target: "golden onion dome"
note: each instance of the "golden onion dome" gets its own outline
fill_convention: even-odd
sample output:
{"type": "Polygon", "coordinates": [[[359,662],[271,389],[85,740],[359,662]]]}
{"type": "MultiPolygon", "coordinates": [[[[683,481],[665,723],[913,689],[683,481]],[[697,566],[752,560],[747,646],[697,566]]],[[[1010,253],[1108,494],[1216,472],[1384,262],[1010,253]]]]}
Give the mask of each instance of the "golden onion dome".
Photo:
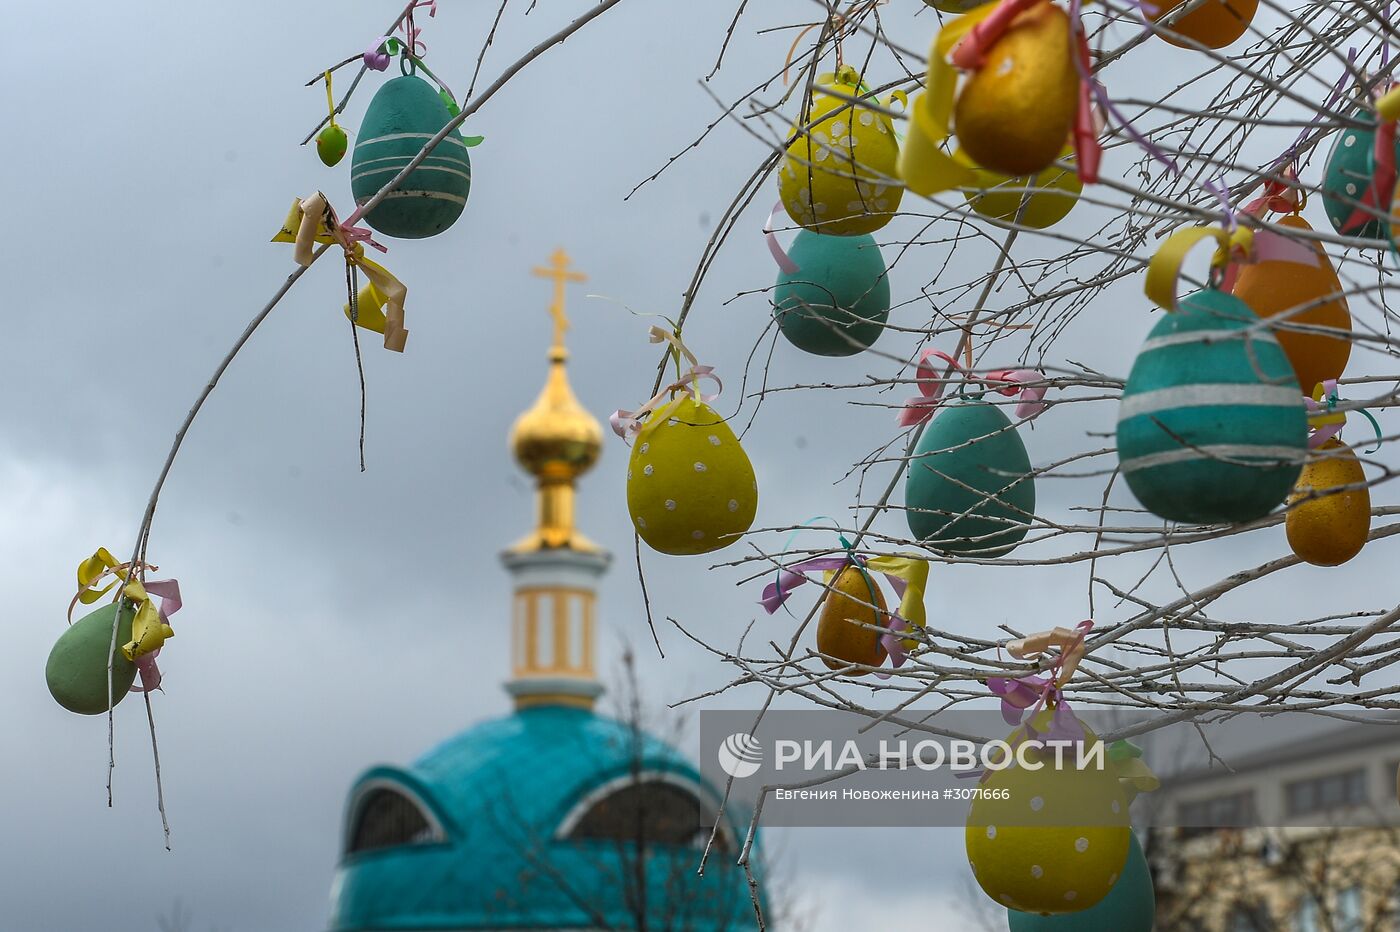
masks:
{"type": "Polygon", "coordinates": [[[533,406],[518,417],[511,431],[510,444],[515,458],[525,470],[538,478],[554,480],[574,480],[595,465],[601,451],[602,433],[600,422],[580,405],[568,382],[565,365],[567,353],[562,346],[555,345],[550,352],[550,368],[545,386],[533,406]]]}

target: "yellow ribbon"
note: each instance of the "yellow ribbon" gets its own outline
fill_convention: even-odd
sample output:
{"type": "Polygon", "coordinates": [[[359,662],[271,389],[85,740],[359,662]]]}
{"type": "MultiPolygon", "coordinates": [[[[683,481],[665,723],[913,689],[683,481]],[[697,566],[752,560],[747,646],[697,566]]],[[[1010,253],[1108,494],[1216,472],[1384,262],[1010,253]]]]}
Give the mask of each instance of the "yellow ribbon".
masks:
{"type": "Polygon", "coordinates": [[[1222,273],[1235,254],[1251,255],[1253,250],[1253,231],[1246,227],[1237,227],[1233,232],[1222,227],[1191,227],[1178,230],[1163,243],[1149,263],[1144,289],[1147,296],[1155,304],[1169,311],[1177,310],[1177,284],[1186,257],[1197,244],[1206,239],[1213,239],[1217,245],[1211,260],[1211,268],[1222,273]]]}
{"type": "Polygon", "coordinates": [[[1381,120],[1388,121],[1400,120],[1400,86],[1397,86],[1376,100],[1376,110],[1381,120]]]}
{"type": "Polygon", "coordinates": [[[160,648],[166,639],[174,636],[173,630],[161,617],[158,609],[140,581],[131,577],[130,564],[120,562],[105,548],[99,548],[93,555],[80,562],[77,569],[79,590],[69,611],[70,620],[73,603],[92,604],[114,588],[120,582],[126,582],[120,594],[137,606],[137,610],[132,625],[132,640],[122,646],[121,651],[128,660],[133,661],[160,648]],[[109,574],[117,578],[102,589],[93,588],[109,574]]]}
{"type": "MultiPolygon", "coordinates": [[[[905,587],[898,613],[911,629],[925,627],[927,622],[925,602],[925,593],[930,568],[925,560],[910,556],[888,555],[869,558],[865,564],[868,570],[904,580],[905,587]]],[[[915,638],[903,638],[902,642],[906,650],[913,650],[919,643],[915,638]]]]}
{"type": "Polygon", "coordinates": [[[973,183],[975,177],[972,169],[952,157],[944,148],[951,134],[951,124],[958,73],[947,57],[962,38],[996,9],[999,4],[991,3],[951,21],[940,30],[930,50],[925,92],[914,98],[911,109],[912,127],[900,152],[897,171],[908,189],[923,197],[973,183]]]}
{"type": "MultiPolygon", "coordinates": [[[[324,195],[319,191],[310,197],[294,201],[286,219],[272,241],[294,243],[294,261],[305,268],[312,263],[316,244],[340,244],[347,262],[357,267],[369,281],[356,298],[359,313],[356,322],[361,327],[384,335],[384,348],[397,352],[404,350],[408,333],[404,325],[404,306],[407,290],[405,285],[381,265],[366,257],[363,243],[351,241],[344,227],[339,224],[324,195]]],[[[350,306],[347,301],[344,312],[350,317],[350,306]]]]}

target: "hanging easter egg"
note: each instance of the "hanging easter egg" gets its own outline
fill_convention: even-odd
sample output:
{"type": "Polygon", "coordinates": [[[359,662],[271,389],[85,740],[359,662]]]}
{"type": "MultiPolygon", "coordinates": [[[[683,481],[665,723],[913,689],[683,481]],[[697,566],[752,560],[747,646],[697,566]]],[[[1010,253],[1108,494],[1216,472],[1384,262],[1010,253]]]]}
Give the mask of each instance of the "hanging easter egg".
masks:
{"type": "MultiPolygon", "coordinates": [[[[1082,184],[1076,172],[1052,165],[1032,177],[1015,179],[975,166],[972,186],[983,190],[964,190],[964,196],[971,208],[980,215],[994,219],[1019,222],[1023,226],[1039,229],[1048,228],[1066,217],[1077,202],[1082,190],[1082,184]],[[1022,200],[1027,203],[1021,211],[1022,200]],[[1017,221],[1018,210],[1022,214],[1017,221]]],[[[960,161],[972,162],[960,149],[954,156],[960,161]]],[[[1068,158],[1070,153],[1062,153],[1061,158],[1068,158]]]]}
{"type": "Polygon", "coordinates": [[[652,412],[635,438],[628,468],[627,503],[636,531],[649,546],[662,553],[682,555],[712,552],[734,543],[752,525],[757,505],[756,478],[750,461],[727,423],[706,404],[688,395],[676,404],[652,412]]]}
{"type": "MultiPolygon", "coordinates": [[[[451,112],[435,90],[425,80],[409,74],[389,81],[374,95],[362,122],[352,156],[351,186],[357,205],[363,205],[415,158],[425,143],[451,120],[451,112]]],[[[464,209],[470,188],[471,170],[467,146],[457,133],[449,133],[404,182],[363,218],[372,228],[386,235],[403,238],[425,238],[441,233],[456,221],[464,209]]]]}
{"type": "Polygon", "coordinates": [[[849,356],[868,348],[878,339],[889,316],[890,288],[887,273],[879,248],[871,236],[829,236],[800,230],[787,255],[799,267],[795,273],[780,272],[773,297],[774,315],[784,336],[799,349],[821,356],[849,356]]]}
{"type": "Polygon", "coordinates": [[[1286,533],[1291,551],[1307,563],[1318,566],[1337,566],[1355,557],[1365,545],[1370,531],[1371,503],[1362,468],[1353,450],[1336,439],[1331,439],[1318,448],[1305,466],[1289,499],[1290,508],[1286,517],[1286,533]],[[1333,491],[1352,484],[1359,487],[1343,491],[1333,491]]]}
{"type": "Polygon", "coordinates": [[[136,665],[122,654],[122,646],[131,641],[134,608],[128,603],[124,603],[113,650],[113,626],[117,619],[117,603],[111,603],[95,610],[69,626],[59,638],[50,652],[45,671],[48,687],[55,700],[65,708],[75,713],[93,715],[104,713],[108,710],[108,660],[112,660],[110,704],[114,706],[125,697],[137,674],[136,665]]]}
{"type": "Polygon", "coordinates": [[[1044,916],[1034,913],[1008,910],[1009,932],[1153,932],[1155,920],[1155,892],[1148,863],[1136,836],[1130,832],[1128,856],[1120,876],[1107,895],[1094,906],[1076,913],[1044,916]]]}
{"type": "Polygon", "coordinates": [[[1026,535],[1035,509],[1035,490],[1028,454],[1020,436],[1001,407],[979,399],[953,398],[943,403],[925,429],[911,460],[905,488],[906,517],[913,536],[938,553],[995,558],[1013,550],[1026,535]]]}
{"type": "MultiPolygon", "coordinates": [[[[965,831],[966,852],[975,878],[987,896],[1009,909],[1038,914],[1081,913],[1103,900],[1122,876],[1127,860],[1131,834],[1128,822],[1128,800],[1110,763],[1098,767],[1091,759],[1079,768],[1077,751],[1062,749],[1063,763],[1057,767],[1054,749],[1017,748],[1018,760],[1023,754],[1031,766],[1016,765],[994,771],[979,785],[983,792],[971,805],[965,831]]],[[[1085,743],[1098,742],[1097,736],[1086,734],[1085,743]]]]}
{"type": "Polygon", "coordinates": [[[1306,450],[1307,420],[1298,384],[1279,342],[1267,329],[1255,328],[1259,319],[1239,298],[1209,289],[1182,299],[1177,312],[1165,314],[1149,335],[1133,365],[1122,393],[1117,430],[1118,455],[1123,475],[1136,498],[1155,515],[1177,521],[1208,523],[1244,522],[1263,516],[1284,500],[1299,474],[1306,450]]]}
{"type": "MultiPolygon", "coordinates": [[[[1257,12],[1259,0],[1206,0],[1206,2],[1167,28],[1208,48],[1217,49],[1227,47],[1243,36],[1257,12]]],[[[1155,22],[1163,18],[1179,5],[1171,0],[1160,0],[1155,6],[1155,13],[1147,6],[1148,17],[1155,22]]],[[[1166,42],[1181,48],[1194,48],[1188,42],[1166,33],[1158,33],[1166,42]]]]}
{"type": "Polygon", "coordinates": [[[954,129],[962,149],[981,167],[1012,177],[1039,173],[1057,159],[1069,136],[1078,108],[1079,77],[1073,58],[1075,53],[1069,17],[1061,8],[1045,1],[1019,14],[1004,34],[988,50],[983,64],[967,80],[954,104],[954,129]]]}
{"type": "MultiPolygon", "coordinates": [[[[1341,284],[1321,244],[1313,246],[1318,262],[1316,266],[1298,262],[1269,260],[1243,265],[1232,292],[1261,317],[1281,317],[1286,323],[1327,327],[1350,332],[1351,318],[1341,284]]],[[[1318,383],[1340,377],[1350,355],[1351,343],[1346,337],[1279,329],[1274,332],[1293,368],[1300,387],[1308,394],[1318,383]]],[[[1311,232],[1311,226],[1298,215],[1290,215],[1278,220],[1279,226],[1311,232]]]]}
{"type": "MultiPolygon", "coordinates": [[[[1366,123],[1367,129],[1345,128],[1340,130],[1327,159],[1322,186],[1325,210],[1334,230],[1344,235],[1387,242],[1388,227],[1386,221],[1370,213],[1357,212],[1358,203],[1369,196],[1372,204],[1383,214],[1392,201],[1393,189],[1381,190],[1386,181],[1375,176],[1375,115],[1367,110],[1359,110],[1354,117],[1366,123]]],[[[1396,142],[1396,157],[1400,160],[1400,141],[1396,142]]]]}
{"type": "Polygon", "coordinates": [[[324,128],[316,137],[316,143],[317,153],[322,162],[329,167],[334,166],[340,162],[346,153],[348,144],[348,138],[344,129],[337,124],[332,123],[324,128]]]}
{"type": "Polygon", "coordinates": [[[886,225],[901,203],[903,187],[897,176],[898,145],[890,117],[862,103],[831,95],[826,90],[863,99],[869,96],[854,69],[843,66],[836,75],[814,87],[811,107],[801,124],[808,128],[789,143],[779,176],[779,194],[789,216],[802,227],[821,234],[849,236],[872,232],[886,225]]]}
{"type": "Polygon", "coordinates": [[[992,1],[990,0],[924,0],[927,6],[946,13],[955,14],[961,14],[992,1]]]}
{"type": "Polygon", "coordinates": [[[853,565],[847,565],[837,572],[824,599],[816,634],[817,648],[829,668],[838,669],[848,664],[879,666],[885,658],[886,652],[881,643],[881,633],[862,625],[888,625],[888,615],[884,598],[869,571],[853,565]]]}

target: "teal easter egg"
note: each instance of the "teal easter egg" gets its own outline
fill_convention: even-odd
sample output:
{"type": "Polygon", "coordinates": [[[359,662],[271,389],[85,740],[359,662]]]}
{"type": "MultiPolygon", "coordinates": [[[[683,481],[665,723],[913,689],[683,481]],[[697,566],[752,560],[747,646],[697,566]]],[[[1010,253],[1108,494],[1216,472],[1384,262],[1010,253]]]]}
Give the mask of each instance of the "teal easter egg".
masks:
{"type": "MultiPolygon", "coordinates": [[[[352,156],[351,185],[357,206],[364,204],[407,165],[426,143],[448,123],[452,113],[429,83],[411,74],[388,81],[374,96],[362,122],[352,156]]],[[[363,219],[372,227],[385,235],[403,238],[424,238],[438,234],[452,225],[463,212],[470,188],[471,170],[466,143],[455,133],[450,133],[408,177],[363,219]]]]}
{"type": "Polygon", "coordinates": [[[51,649],[45,673],[49,690],[58,703],[72,712],[91,715],[105,713],[108,708],[108,657],[112,658],[111,705],[115,705],[126,696],[137,674],[136,666],[122,654],[120,646],[130,642],[134,611],[128,602],[122,614],[116,639],[117,649],[112,650],[112,628],[117,616],[117,603],[112,603],[93,611],[68,627],[51,649]]]}
{"type": "Polygon", "coordinates": [[[1122,472],[1135,497],[1154,514],[1170,520],[1201,523],[1237,523],[1262,517],[1283,501],[1299,476],[1306,454],[1307,418],[1296,376],[1281,346],[1267,329],[1251,329],[1260,320],[1239,298],[1211,289],[1183,298],[1176,313],[1165,314],[1149,335],[1133,365],[1122,393],[1117,428],[1118,455],[1122,472]]]}
{"type": "Polygon", "coordinates": [[[1148,864],[1136,836],[1130,833],[1129,852],[1121,875],[1106,896],[1091,908],[1077,912],[1054,915],[1043,915],[1008,909],[1009,932],[1153,932],[1155,920],[1155,893],[1148,864]]]}
{"type": "MultiPolygon", "coordinates": [[[[1360,201],[1376,184],[1374,165],[1375,131],[1374,126],[1375,116],[1366,110],[1359,110],[1355,116],[1371,125],[1368,129],[1343,128],[1338,134],[1327,160],[1322,187],[1325,211],[1335,230],[1341,234],[1388,243],[1386,221],[1369,214],[1353,215],[1360,201]]],[[[1391,202],[1392,191],[1374,190],[1372,203],[1383,213],[1387,211],[1391,202]]],[[[1400,159],[1400,141],[1396,142],[1396,154],[1400,159]]]]}
{"type": "Polygon", "coordinates": [[[334,166],[339,163],[346,153],[348,142],[348,138],[343,128],[338,125],[328,125],[316,136],[316,145],[318,156],[327,167],[334,166]]]}
{"type": "Polygon", "coordinates": [[[870,235],[840,236],[818,234],[804,229],[798,232],[788,253],[799,271],[779,274],[773,297],[774,315],[783,334],[797,348],[821,356],[849,356],[868,348],[880,337],[890,309],[890,289],[887,271],[877,244],[870,235]]]}
{"type": "Polygon", "coordinates": [[[1035,490],[1028,454],[1019,435],[1000,406],[981,400],[954,398],[942,404],[928,424],[911,459],[905,492],[906,516],[913,535],[935,551],[949,555],[999,557],[1013,550],[1025,536],[1035,509],[1035,490]]]}

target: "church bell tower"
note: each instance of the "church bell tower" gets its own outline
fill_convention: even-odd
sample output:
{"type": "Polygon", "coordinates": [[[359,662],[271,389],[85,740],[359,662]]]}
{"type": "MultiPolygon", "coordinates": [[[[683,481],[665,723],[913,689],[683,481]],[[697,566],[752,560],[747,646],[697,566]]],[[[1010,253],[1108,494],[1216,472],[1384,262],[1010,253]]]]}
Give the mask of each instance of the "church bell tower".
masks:
{"type": "Polygon", "coordinates": [[[519,465],[536,479],[537,517],[535,530],[502,554],[502,561],[514,580],[513,618],[511,622],[512,676],[505,686],[519,708],[547,705],[565,705],[590,709],[603,690],[594,670],[597,582],[609,566],[611,556],[574,527],[574,500],[577,480],[595,464],[602,449],[601,424],[580,405],[567,379],[565,291],[568,283],[585,280],[582,274],[570,268],[569,256],[560,248],[551,256],[550,265],[533,269],[535,275],[553,280],[554,288],[550,311],[555,324],[545,385],[534,405],[515,421],[509,443],[519,465]]]}

